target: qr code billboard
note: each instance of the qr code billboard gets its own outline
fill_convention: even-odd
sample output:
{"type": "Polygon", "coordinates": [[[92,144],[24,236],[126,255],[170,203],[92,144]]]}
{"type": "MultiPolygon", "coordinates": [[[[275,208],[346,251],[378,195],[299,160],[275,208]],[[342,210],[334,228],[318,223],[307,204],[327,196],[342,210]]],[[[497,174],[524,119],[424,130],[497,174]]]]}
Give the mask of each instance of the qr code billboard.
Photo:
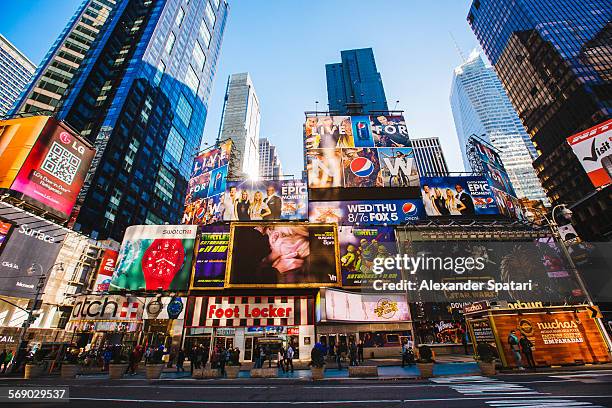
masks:
{"type": "Polygon", "coordinates": [[[41,169],[49,173],[63,182],[67,184],[72,184],[74,178],[77,173],[81,163],[81,159],[79,158],[67,149],[58,143],[54,142],[45,159],[41,167],[41,169]]]}

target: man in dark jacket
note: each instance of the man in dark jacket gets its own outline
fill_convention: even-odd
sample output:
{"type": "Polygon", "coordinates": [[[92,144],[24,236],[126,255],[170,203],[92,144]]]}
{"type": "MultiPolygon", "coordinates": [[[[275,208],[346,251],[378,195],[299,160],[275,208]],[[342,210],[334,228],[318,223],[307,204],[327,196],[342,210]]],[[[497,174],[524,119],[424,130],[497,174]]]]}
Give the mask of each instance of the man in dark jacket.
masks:
{"type": "Polygon", "coordinates": [[[263,217],[264,220],[280,220],[282,209],[282,201],[280,197],[276,193],[274,185],[269,185],[266,190],[267,196],[263,201],[269,208],[271,212],[269,215],[263,217]]]}
{"type": "Polygon", "coordinates": [[[519,339],[519,343],[521,350],[527,361],[529,368],[535,369],[536,365],[534,360],[533,353],[532,348],[533,350],[533,345],[530,341],[526,336],[527,335],[523,334],[520,340],[519,339]]]}
{"type": "Polygon", "coordinates": [[[525,370],[522,366],[522,362],[520,350],[519,340],[516,334],[516,330],[511,330],[511,331],[508,337],[508,344],[509,344],[519,370],[525,370]]]}
{"type": "Polygon", "coordinates": [[[472,197],[467,193],[466,193],[461,185],[458,184],[454,187],[457,193],[456,197],[464,206],[460,209],[461,215],[475,215],[475,208],[472,197]]]}

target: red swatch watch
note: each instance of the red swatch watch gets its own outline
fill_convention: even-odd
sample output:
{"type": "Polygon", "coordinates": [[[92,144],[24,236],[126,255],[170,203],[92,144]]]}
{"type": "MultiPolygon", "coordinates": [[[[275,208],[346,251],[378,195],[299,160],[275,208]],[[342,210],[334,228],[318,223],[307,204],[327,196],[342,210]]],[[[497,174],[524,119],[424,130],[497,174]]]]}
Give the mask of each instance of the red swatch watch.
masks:
{"type": "Polygon", "coordinates": [[[142,262],[142,268],[145,280],[146,290],[156,290],[160,288],[164,290],[168,289],[171,282],[179,270],[181,270],[184,262],[185,252],[181,239],[155,239],[151,245],[146,250],[143,255],[142,262]]]}

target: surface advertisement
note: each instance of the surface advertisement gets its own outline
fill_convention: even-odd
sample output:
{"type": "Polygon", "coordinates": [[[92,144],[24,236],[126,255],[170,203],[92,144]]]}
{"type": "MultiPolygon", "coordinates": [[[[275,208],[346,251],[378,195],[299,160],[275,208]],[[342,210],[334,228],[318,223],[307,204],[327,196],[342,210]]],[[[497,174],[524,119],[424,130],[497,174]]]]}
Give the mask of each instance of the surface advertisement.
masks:
{"type": "Polygon", "coordinates": [[[477,215],[499,214],[494,194],[484,176],[457,176],[455,177],[421,177],[421,188],[424,208],[428,216],[464,216],[469,217],[477,215]]]}
{"type": "Polygon", "coordinates": [[[612,118],[596,126],[569,137],[567,141],[587,173],[594,187],[602,187],[612,183],[612,118]]]}
{"type": "Polygon", "coordinates": [[[197,231],[197,227],[189,225],[138,225],[127,227],[119,254],[117,266],[110,284],[110,290],[186,290],[189,286],[189,282],[194,254],[197,231]]]}
{"type": "Polygon", "coordinates": [[[419,185],[419,178],[413,151],[409,139],[404,119],[400,116],[326,116],[324,117],[308,117],[304,129],[304,143],[306,151],[308,182],[310,188],[344,187],[348,188],[389,187],[411,187],[419,185]]]}
{"type": "Polygon", "coordinates": [[[100,263],[96,280],[94,287],[94,292],[108,292],[112,278],[117,262],[118,252],[110,249],[105,250],[100,263]]]}
{"type": "Polygon", "coordinates": [[[225,281],[225,277],[229,243],[230,239],[230,229],[229,225],[202,226],[200,234],[193,275],[190,288],[193,289],[208,289],[223,288],[225,281]]]}
{"type": "Polygon", "coordinates": [[[342,286],[346,288],[359,288],[363,286],[372,286],[373,280],[380,280],[384,282],[397,282],[401,280],[401,270],[385,270],[384,273],[376,274],[371,269],[376,258],[394,257],[398,253],[395,238],[395,233],[393,227],[349,227],[345,226],[338,229],[338,237],[340,248],[340,259],[342,278],[342,286]]]}
{"type": "Polygon", "coordinates": [[[392,225],[398,225],[410,222],[421,220],[425,218],[425,212],[422,201],[418,199],[408,199],[404,200],[385,200],[341,201],[309,202],[309,216],[310,222],[317,223],[334,223],[340,225],[379,225],[383,224],[392,225]]]}
{"type": "Polygon", "coordinates": [[[376,294],[366,294],[350,292],[334,289],[324,289],[320,289],[320,293],[317,299],[317,321],[371,322],[402,322],[410,320],[410,315],[409,308],[405,295],[384,293],[376,294]]]}
{"type": "Polygon", "coordinates": [[[251,221],[262,220],[266,221],[293,220],[308,220],[308,194],[306,181],[290,179],[288,180],[252,181],[232,181],[227,183],[227,191],[223,203],[223,219],[227,221],[251,221]]]}
{"type": "Polygon", "coordinates": [[[52,118],[47,118],[47,122],[27,156],[11,185],[10,190],[21,193],[47,208],[53,209],[55,214],[65,218],[69,217],[85,178],[96,150],[76,136],[68,127],[52,118]]]}
{"type": "Polygon", "coordinates": [[[337,226],[329,224],[274,223],[257,225],[246,223],[232,223],[229,256],[226,275],[226,287],[277,287],[281,288],[302,287],[340,286],[340,278],[337,235],[337,226]]]}
{"type": "Polygon", "coordinates": [[[13,224],[7,221],[0,219],[0,255],[6,243],[13,228],[13,224]]]}
{"type": "Polygon", "coordinates": [[[4,248],[0,256],[0,294],[22,298],[33,298],[40,275],[47,274],[54,265],[66,236],[70,231],[56,224],[30,214],[16,207],[0,202],[0,217],[14,225],[13,230],[4,244],[4,248]]]}

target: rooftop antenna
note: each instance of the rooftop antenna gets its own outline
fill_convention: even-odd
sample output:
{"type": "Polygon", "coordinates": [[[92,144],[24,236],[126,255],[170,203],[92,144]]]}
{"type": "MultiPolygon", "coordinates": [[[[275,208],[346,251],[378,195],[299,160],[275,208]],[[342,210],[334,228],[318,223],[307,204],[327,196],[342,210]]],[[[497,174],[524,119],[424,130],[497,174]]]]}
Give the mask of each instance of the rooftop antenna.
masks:
{"type": "Polygon", "coordinates": [[[400,101],[398,100],[396,100],[394,108],[395,111],[397,109],[397,105],[398,105],[400,101]]]}
{"type": "Polygon", "coordinates": [[[459,46],[458,43],[455,38],[451,31],[449,31],[449,34],[458,53],[463,63],[467,62],[467,60],[463,52],[459,46]]]}

